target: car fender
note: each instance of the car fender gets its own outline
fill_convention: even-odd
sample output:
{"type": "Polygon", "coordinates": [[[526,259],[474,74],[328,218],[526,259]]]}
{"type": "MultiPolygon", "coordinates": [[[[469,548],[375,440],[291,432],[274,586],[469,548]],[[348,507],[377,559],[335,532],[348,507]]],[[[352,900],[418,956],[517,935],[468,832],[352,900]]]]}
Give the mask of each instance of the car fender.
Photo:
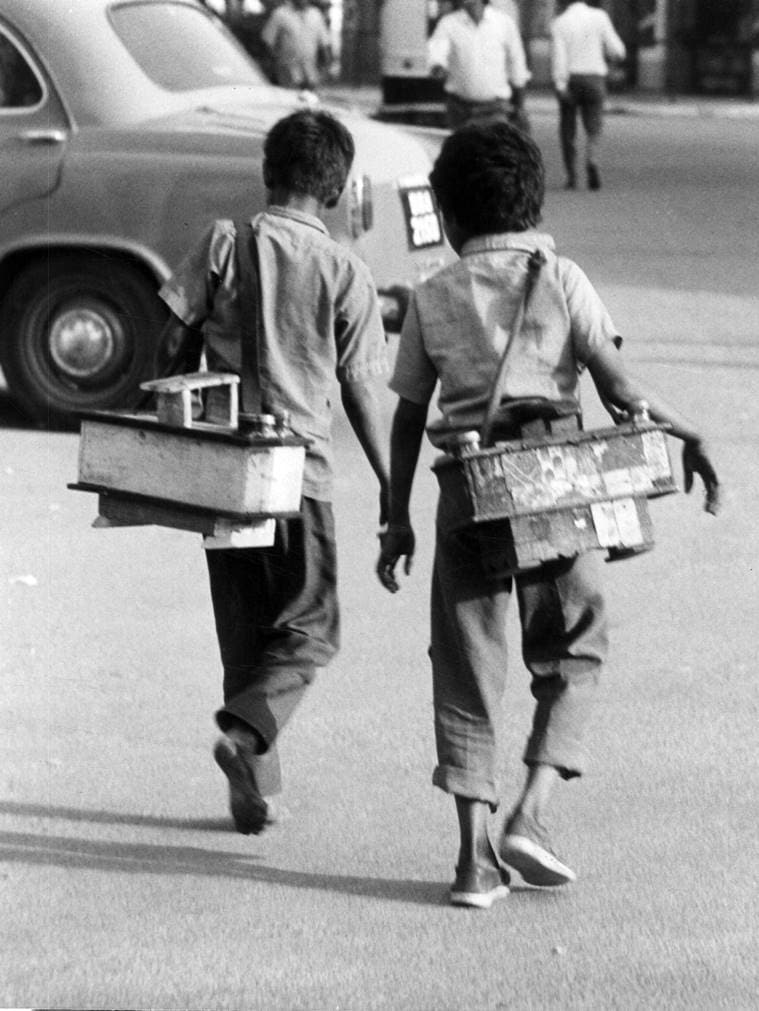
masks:
{"type": "Polygon", "coordinates": [[[142,243],[126,240],[121,236],[82,232],[77,233],[65,232],[28,232],[21,238],[0,244],[0,272],[4,279],[0,288],[0,300],[15,272],[13,263],[26,263],[35,256],[47,256],[62,252],[95,251],[109,253],[137,264],[155,280],[158,287],[172,275],[172,269],[166,260],[153,249],[142,243]],[[4,270],[9,264],[11,269],[4,270]]]}

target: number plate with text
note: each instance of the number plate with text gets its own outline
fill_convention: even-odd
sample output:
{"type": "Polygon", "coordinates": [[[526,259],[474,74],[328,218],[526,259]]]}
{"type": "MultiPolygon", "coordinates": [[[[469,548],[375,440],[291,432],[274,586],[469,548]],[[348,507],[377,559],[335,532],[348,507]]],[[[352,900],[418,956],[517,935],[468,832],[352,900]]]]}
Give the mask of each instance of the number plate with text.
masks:
{"type": "Polygon", "coordinates": [[[443,231],[440,213],[431,189],[425,179],[417,180],[400,180],[399,189],[406,224],[409,248],[413,250],[442,245],[443,241],[443,231]]]}

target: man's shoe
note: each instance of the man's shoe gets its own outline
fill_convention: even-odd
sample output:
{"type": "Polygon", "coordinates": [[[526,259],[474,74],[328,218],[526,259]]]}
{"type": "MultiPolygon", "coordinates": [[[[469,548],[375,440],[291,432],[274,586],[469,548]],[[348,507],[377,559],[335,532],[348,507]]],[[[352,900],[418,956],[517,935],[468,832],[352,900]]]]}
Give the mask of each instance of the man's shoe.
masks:
{"type": "Polygon", "coordinates": [[[225,735],[219,738],[214,749],[215,760],[229,781],[229,800],[231,814],[237,831],[243,835],[258,834],[275,820],[268,801],[262,796],[257,783],[252,759],[255,755],[255,743],[248,745],[235,736],[225,735]]]}
{"type": "Polygon", "coordinates": [[[534,819],[518,811],[506,824],[499,852],[500,859],[506,864],[519,872],[526,883],[544,887],[555,887],[567,884],[576,880],[576,873],[559,860],[553,852],[545,829],[534,819]]]}
{"type": "Polygon", "coordinates": [[[587,163],[587,182],[589,190],[594,191],[600,190],[601,186],[601,181],[599,169],[594,163],[587,163]]]}
{"type": "Polygon", "coordinates": [[[569,175],[566,180],[564,187],[564,189],[569,190],[575,190],[577,187],[577,183],[575,175],[569,175]]]}

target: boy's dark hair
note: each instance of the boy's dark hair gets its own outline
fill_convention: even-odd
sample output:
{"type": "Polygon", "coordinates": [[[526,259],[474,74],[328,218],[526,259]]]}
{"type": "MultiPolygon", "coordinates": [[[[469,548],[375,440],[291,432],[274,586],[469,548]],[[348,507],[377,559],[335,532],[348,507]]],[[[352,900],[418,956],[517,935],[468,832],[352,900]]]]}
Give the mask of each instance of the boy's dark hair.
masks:
{"type": "Polygon", "coordinates": [[[327,207],[335,206],[345,185],[355,154],[353,137],[344,125],[327,112],[316,110],[302,110],[289,115],[275,123],[268,133],[264,143],[264,178],[267,188],[281,187],[291,192],[314,197],[327,207]]]}
{"type": "Polygon", "coordinates": [[[511,231],[522,231],[536,225],[540,220],[545,188],[545,172],[540,150],[531,138],[506,122],[465,125],[445,139],[429,179],[443,213],[454,220],[470,236],[511,231]]]}

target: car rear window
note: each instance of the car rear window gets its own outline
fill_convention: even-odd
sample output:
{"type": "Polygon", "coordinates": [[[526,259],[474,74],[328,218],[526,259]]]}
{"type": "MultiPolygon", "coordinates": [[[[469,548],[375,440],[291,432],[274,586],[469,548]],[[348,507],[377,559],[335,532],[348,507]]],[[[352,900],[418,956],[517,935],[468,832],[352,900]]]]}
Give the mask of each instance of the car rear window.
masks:
{"type": "Polygon", "coordinates": [[[170,91],[179,92],[231,84],[260,84],[268,82],[249,57],[220,27],[212,15],[184,3],[142,3],[138,2],[115,5],[110,10],[111,23],[122,42],[143,71],[153,82],[170,91]]]}
{"type": "Polygon", "coordinates": [[[0,109],[10,110],[27,109],[40,103],[43,95],[42,88],[33,71],[22,54],[10,38],[0,31],[0,109]]]}

